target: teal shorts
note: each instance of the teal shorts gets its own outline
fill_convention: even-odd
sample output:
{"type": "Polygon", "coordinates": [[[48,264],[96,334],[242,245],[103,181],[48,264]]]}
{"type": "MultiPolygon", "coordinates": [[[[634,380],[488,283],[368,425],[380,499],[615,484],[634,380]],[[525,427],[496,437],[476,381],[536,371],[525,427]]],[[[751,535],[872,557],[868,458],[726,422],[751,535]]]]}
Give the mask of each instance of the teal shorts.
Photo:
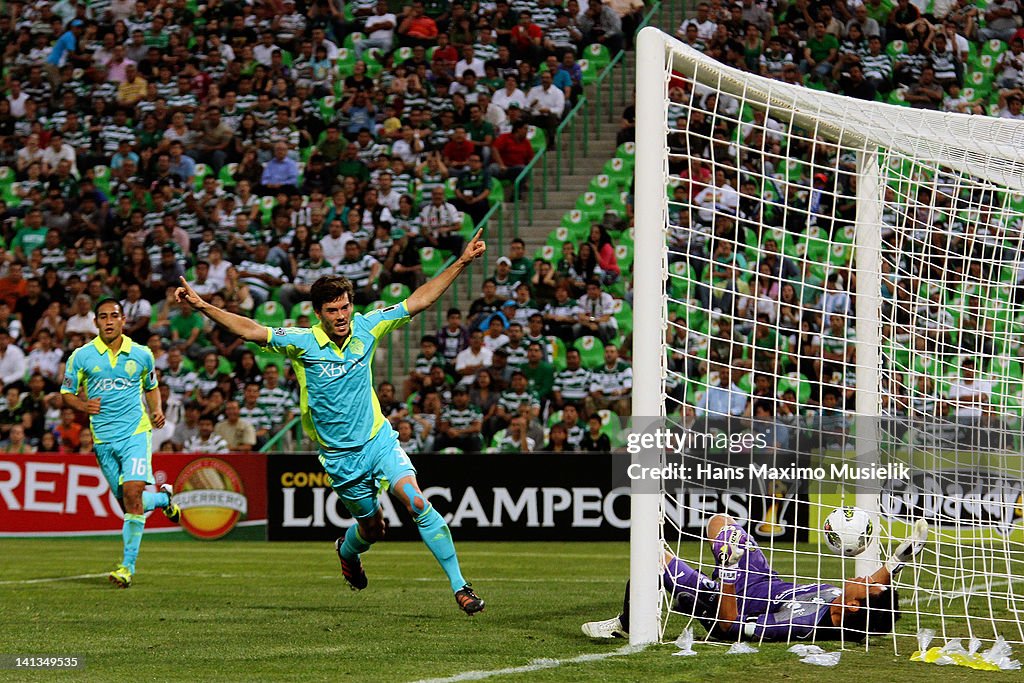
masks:
{"type": "Polygon", "coordinates": [[[379,507],[379,496],[403,477],[416,475],[416,471],[409,458],[399,444],[397,432],[386,423],[371,440],[359,448],[326,452],[321,448],[318,458],[331,479],[334,490],[351,514],[357,519],[370,517],[376,514],[379,507]]]}
{"type": "Polygon", "coordinates": [[[142,481],[152,485],[155,481],[152,470],[152,462],[151,431],[146,431],[123,439],[95,444],[94,448],[99,465],[117,499],[122,497],[122,486],[125,481],[142,481]]]}

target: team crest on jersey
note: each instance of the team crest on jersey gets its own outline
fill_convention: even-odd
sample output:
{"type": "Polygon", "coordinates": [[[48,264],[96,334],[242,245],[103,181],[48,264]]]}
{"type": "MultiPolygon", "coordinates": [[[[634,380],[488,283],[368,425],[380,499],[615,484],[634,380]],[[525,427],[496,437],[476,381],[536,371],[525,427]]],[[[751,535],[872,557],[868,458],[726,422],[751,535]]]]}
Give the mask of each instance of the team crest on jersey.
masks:
{"type": "Polygon", "coordinates": [[[304,328],[294,328],[296,327],[280,328],[280,327],[274,329],[273,333],[278,336],[284,336],[290,333],[294,333],[306,331],[304,328]]]}
{"type": "Polygon", "coordinates": [[[133,360],[128,360],[125,365],[125,372],[130,376],[135,374],[138,368],[138,364],[133,360]]]}
{"type": "Polygon", "coordinates": [[[350,348],[353,354],[362,354],[365,349],[363,342],[357,338],[353,338],[349,345],[350,348]]]}

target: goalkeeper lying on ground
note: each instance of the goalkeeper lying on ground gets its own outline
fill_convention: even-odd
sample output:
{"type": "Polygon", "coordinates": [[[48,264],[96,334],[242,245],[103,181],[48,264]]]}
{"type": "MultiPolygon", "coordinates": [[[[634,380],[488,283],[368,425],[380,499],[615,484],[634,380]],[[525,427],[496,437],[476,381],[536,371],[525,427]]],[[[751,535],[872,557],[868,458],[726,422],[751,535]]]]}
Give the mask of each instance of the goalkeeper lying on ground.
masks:
{"type": "MultiPolygon", "coordinates": [[[[671,597],[672,611],[696,617],[713,637],[725,640],[789,641],[794,640],[839,640],[862,641],[866,636],[889,633],[900,616],[898,594],[890,581],[923,549],[929,526],[922,519],[916,523],[911,537],[899,545],[891,557],[870,576],[850,579],[841,587],[829,584],[796,584],[783,580],[771,567],[759,546],[733,519],[725,515],[714,515],[706,527],[717,566],[711,579],[667,551],[662,578],[664,587],[671,597]]],[[[582,624],[585,635],[596,638],[627,637],[629,627],[629,587],[627,582],[623,613],[612,619],[582,624]]]]}

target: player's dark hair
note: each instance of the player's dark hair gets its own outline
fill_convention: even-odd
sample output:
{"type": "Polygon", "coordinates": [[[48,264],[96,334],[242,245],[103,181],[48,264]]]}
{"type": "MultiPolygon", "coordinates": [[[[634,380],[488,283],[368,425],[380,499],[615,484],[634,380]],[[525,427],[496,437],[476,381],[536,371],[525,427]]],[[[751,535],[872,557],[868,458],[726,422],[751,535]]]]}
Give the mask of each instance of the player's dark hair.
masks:
{"type": "Polygon", "coordinates": [[[94,313],[98,314],[100,307],[108,303],[112,303],[116,305],[122,316],[124,313],[123,308],[119,300],[112,297],[104,297],[99,300],[96,304],[94,308],[94,313]]]}
{"type": "Polygon", "coordinates": [[[347,295],[349,302],[354,300],[354,289],[352,283],[343,276],[323,276],[314,283],[309,291],[313,308],[318,314],[324,305],[347,295]]]}
{"type": "Polygon", "coordinates": [[[868,595],[860,609],[856,612],[844,611],[842,627],[845,638],[859,641],[870,635],[884,635],[892,632],[895,622],[901,618],[898,590],[890,587],[884,590],[878,595],[868,595]]]}

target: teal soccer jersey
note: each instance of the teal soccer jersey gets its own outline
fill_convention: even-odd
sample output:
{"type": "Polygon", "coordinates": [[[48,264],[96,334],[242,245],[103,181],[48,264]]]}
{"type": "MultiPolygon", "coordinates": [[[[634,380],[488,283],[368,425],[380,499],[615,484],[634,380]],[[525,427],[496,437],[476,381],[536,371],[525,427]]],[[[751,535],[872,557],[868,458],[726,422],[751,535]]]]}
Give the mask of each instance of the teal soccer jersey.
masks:
{"type": "Polygon", "coordinates": [[[385,309],[354,315],[351,322],[351,333],[339,349],[319,324],[309,328],[268,328],[267,348],[284,354],[290,358],[300,386],[300,409],[304,431],[326,451],[359,447],[371,440],[387,422],[381,411],[373,385],[372,360],[377,344],[382,337],[410,320],[406,302],[385,309]]]}
{"type": "Polygon", "coordinates": [[[74,351],[67,363],[61,393],[77,394],[84,386],[89,399],[101,398],[101,411],[90,418],[95,442],[102,443],[120,440],[152,430],[143,394],[157,387],[154,356],[148,347],[135,343],[125,335],[120,350],[116,355],[98,338],[74,351]]]}

